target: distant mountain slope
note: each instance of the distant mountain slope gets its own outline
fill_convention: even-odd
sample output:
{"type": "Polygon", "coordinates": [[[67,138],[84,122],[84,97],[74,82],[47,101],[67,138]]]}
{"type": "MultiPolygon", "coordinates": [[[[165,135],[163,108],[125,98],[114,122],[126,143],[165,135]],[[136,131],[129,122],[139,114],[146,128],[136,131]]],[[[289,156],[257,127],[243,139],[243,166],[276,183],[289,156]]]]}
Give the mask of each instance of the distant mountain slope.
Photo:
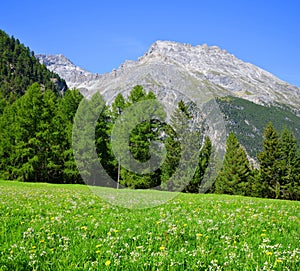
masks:
{"type": "Polygon", "coordinates": [[[23,94],[29,86],[35,82],[37,82],[45,88],[50,89],[57,93],[65,91],[67,88],[66,82],[55,73],[50,71],[43,65],[38,62],[29,48],[21,44],[19,40],[9,36],[4,31],[0,30],[0,93],[5,97],[10,97],[11,100],[13,96],[17,97],[23,94]]]}
{"type": "Polygon", "coordinates": [[[248,153],[251,157],[255,157],[262,149],[262,141],[263,131],[268,122],[272,122],[275,128],[279,131],[283,130],[285,127],[292,130],[300,144],[300,119],[287,108],[283,108],[272,106],[262,106],[246,100],[244,99],[233,97],[223,97],[216,100],[224,116],[226,127],[229,131],[233,131],[237,136],[240,142],[246,149],[248,153]]]}

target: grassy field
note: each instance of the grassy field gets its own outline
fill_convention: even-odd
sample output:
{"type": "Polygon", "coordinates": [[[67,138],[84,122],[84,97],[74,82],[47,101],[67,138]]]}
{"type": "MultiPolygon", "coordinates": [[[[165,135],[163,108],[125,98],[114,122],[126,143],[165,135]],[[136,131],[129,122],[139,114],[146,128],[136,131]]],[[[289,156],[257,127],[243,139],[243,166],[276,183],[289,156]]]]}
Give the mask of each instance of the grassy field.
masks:
{"type": "MultiPolygon", "coordinates": [[[[0,270],[154,270],[300,270],[300,203],[296,202],[260,199],[232,196],[214,195],[195,195],[181,194],[162,205],[146,209],[124,208],[109,204],[97,196],[86,186],[68,185],[32,184],[0,181],[0,270]]],[[[117,194],[116,190],[99,188],[102,194],[118,197],[123,193],[131,193],[132,198],[146,195],[145,202],[149,195],[163,192],[149,191],[151,192],[121,190],[117,194]]],[[[166,197],[170,196],[166,191],[166,197]]]]}

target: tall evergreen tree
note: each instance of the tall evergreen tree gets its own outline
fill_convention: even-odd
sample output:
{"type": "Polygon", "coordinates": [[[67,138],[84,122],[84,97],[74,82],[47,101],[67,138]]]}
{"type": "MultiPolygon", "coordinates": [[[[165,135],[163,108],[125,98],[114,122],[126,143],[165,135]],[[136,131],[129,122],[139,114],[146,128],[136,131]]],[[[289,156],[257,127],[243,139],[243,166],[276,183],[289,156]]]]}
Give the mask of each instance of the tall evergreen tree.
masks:
{"type": "Polygon", "coordinates": [[[226,147],[226,152],[223,163],[223,167],[220,172],[216,180],[215,185],[215,192],[224,194],[245,195],[249,195],[251,192],[251,183],[250,185],[251,169],[245,151],[239,143],[237,138],[232,131],[227,138],[226,147]]]}
{"type": "Polygon", "coordinates": [[[212,143],[209,137],[205,137],[204,143],[200,151],[198,165],[196,169],[195,174],[186,189],[187,192],[194,193],[199,193],[199,191],[202,181],[204,177],[211,158],[212,152],[212,143]]]}
{"type": "Polygon", "coordinates": [[[167,152],[165,161],[162,165],[161,170],[162,188],[171,191],[184,191],[193,178],[199,160],[200,140],[200,135],[199,131],[194,131],[192,123],[192,116],[189,111],[187,105],[181,100],[171,117],[170,122],[170,126],[167,127],[166,132],[167,139],[166,137],[165,147],[167,152]]]}
{"type": "Polygon", "coordinates": [[[282,160],[281,151],[280,138],[278,133],[272,124],[273,123],[268,123],[264,131],[263,147],[263,151],[258,154],[258,159],[260,163],[260,175],[262,186],[262,196],[265,197],[278,198],[280,195],[280,191],[282,171],[282,160]]]}
{"type": "Polygon", "coordinates": [[[280,191],[281,193],[280,197],[287,199],[300,200],[300,155],[299,150],[296,139],[291,130],[284,129],[281,135],[281,159],[282,177],[280,183],[281,187],[280,191]]]}
{"type": "Polygon", "coordinates": [[[74,159],[72,145],[72,131],[74,119],[76,113],[79,105],[83,97],[79,91],[75,89],[71,90],[68,90],[59,101],[56,114],[53,120],[54,131],[53,134],[54,139],[51,148],[52,153],[55,158],[52,162],[52,166],[55,171],[53,178],[55,182],[72,183],[82,183],[82,180],[78,170],[77,165],[74,159]]]}
{"type": "MultiPolygon", "coordinates": [[[[138,124],[130,131],[129,144],[129,149],[130,155],[127,156],[126,161],[120,161],[121,165],[125,163],[129,166],[136,165],[137,161],[143,169],[142,173],[133,169],[128,170],[125,166],[121,167],[121,184],[133,188],[149,188],[154,187],[160,184],[160,174],[159,170],[151,171],[150,158],[159,160],[159,155],[150,151],[151,142],[160,141],[160,131],[162,123],[155,119],[146,119],[138,124]]],[[[139,102],[147,101],[151,104],[155,103],[156,96],[152,92],[146,93],[142,86],[137,85],[131,91],[125,104],[125,106],[130,112],[131,108],[134,108],[131,114],[131,119],[126,118],[126,122],[122,123],[119,119],[118,125],[123,125],[123,129],[124,135],[118,135],[126,141],[126,135],[129,125],[128,121],[133,123],[139,120],[143,116],[149,116],[158,117],[164,113],[158,108],[154,108],[150,106],[146,108],[142,102],[140,107],[139,102]]],[[[124,141],[120,147],[124,153],[128,142],[124,141]]]]}

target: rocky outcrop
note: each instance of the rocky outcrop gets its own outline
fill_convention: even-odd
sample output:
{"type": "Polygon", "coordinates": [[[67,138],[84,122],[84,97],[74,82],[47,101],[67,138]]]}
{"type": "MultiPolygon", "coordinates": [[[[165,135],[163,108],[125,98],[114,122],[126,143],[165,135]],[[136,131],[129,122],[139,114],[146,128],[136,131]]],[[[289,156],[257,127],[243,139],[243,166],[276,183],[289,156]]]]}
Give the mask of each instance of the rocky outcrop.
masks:
{"type": "Polygon", "coordinates": [[[58,74],[63,78],[65,79],[69,88],[73,88],[85,82],[93,81],[94,80],[98,80],[101,76],[98,74],[94,74],[83,69],[75,65],[67,58],[63,55],[62,54],[56,55],[51,55],[37,54],[36,56],[40,63],[45,65],[49,70],[54,72],[58,74]]]}

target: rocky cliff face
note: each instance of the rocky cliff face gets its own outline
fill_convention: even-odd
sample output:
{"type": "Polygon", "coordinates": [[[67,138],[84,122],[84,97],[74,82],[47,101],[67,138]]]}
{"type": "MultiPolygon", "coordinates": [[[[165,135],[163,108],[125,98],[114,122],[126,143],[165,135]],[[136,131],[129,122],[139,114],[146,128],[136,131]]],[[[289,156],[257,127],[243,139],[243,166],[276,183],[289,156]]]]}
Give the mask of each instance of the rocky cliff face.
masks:
{"type": "Polygon", "coordinates": [[[96,80],[101,76],[98,74],[94,74],[83,69],[75,65],[67,58],[63,55],[59,54],[60,55],[51,55],[37,54],[36,56],[40,63],[45,65],[49,70],[54,72],[60,75],[64,78],[67,83],[68,87],[71,88],[77,87],[84,82],[88,82],[91,81],[96,80]]]}
{"type": "Polygon", "coordinates": [[[156,41],[145,54],[136,61],[127,61],[118,68],[110,73],[101,75],[90,73],[76,66],[62,55],[50,56],[38,55],[40,62],[45,64],[49,69],[54,71],[67,81],[68,87],[76,87],[82,90],[83,94],[98,92],[107,93],[112,89],[126,92],[126,88],[129,78],[134,83],[139,84],[152,82],[152,89],[159,96],[166,95],[166,89],[176,89],[180,91],[181,84],[178,80],[174,80],[175,74],[171,70],[181,74],[186,74],[180,79],[185,80],[185,76],[195,81],[193,82],[198,85],[197,89],[201,92],[210,92],[216,96],[223,96],[230,95],[243,98],[262,105],[275,104],[279,104],[288,105],[298,112],[300,103],[300,89],[283,81],[266,71],[252,64],[243,62],[231,54],[215,46],[200,45],[196,46],[166,41],[156,41]],[[114,85],[117,81],[119,84],[117,88],[110,85],[114,85]]]}

